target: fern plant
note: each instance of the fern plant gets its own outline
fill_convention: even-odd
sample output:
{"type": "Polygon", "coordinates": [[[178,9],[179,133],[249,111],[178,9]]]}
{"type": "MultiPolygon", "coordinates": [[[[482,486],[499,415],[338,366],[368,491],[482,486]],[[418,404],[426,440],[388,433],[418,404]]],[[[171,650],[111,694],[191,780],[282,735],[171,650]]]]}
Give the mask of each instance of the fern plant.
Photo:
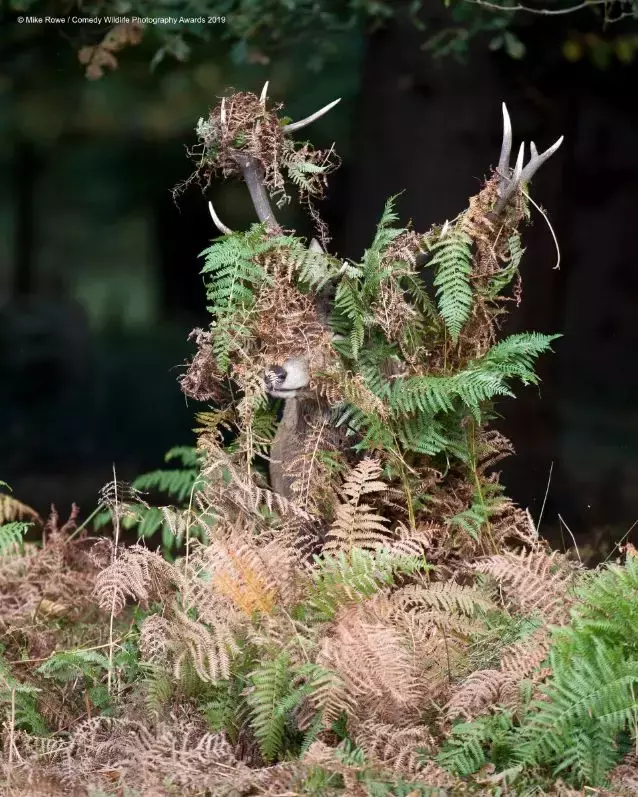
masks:
{"type": "Polygon", "coordinates": [[[441,236],[431,247],[432,256],[430,264],[435,273],[434,284],[436,288],[439,312],[453,341],[457,342],[462,329],[468,319],[472,303],[472,292],[470,281],[472,270],[472,239],[465,231],[455,228],[445,236],[441,236]]]}
{"type": "Polygon", "coordinates": [[[443,766],[460,775],[467,776],[489,763],[523,781],[530,772],[543,772],[547,783],[559,776],[580,789],[583,785],[602,787],[607,783],[610,771],[638,741],[638,659],[632,623],[637,609],[638,560],[630,555],[623,566],[614,564],[580,576],[574,588],[570,622],[553,629],[549,651],[538,658],[549,676],[536,692],[530,692],[524,680],[520,681],[521,699],[515,711],[499,709],[454,726],[450,737],[438,759],[443,766]]]}
{"type": "MultiPolygon", "coordinates": [[[[196,501],[197,494],[204,486],[201,474],[201,459],[195,447],[179,446],[171,449],[165,456],[165,462],[180,461],[182,467],[170,469],[160,469],[138,476],[131,484],[135,495],[141,496],[150,492],[164,494],[174,505],[186,509],[196,501]]],[[[135,500],[130,503],[129,510],[122,515],[120,521],[123,529],[136,529],[138,539],[150,539],[160,532],[163,549],[169,554],[178,549],[184,542],[183,529],[176,530],[171,521],[171,516],[160,507],[149,505],[143,500],[135,500]]],[[[99,529],[113,521],[113,508],[100,510],[93,522],[94,528],[99,529]]],[[[189,527],[189,535],[196,538],[206,533],[198,522],[193,522],[189,527]]]]}

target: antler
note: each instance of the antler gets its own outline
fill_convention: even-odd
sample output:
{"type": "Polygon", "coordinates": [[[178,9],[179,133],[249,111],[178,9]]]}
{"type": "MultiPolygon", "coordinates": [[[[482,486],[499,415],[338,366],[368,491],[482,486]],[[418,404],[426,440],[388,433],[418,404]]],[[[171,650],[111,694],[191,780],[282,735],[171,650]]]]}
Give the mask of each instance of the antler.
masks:
{"type": "MultiPolygon", "coordinates": [[[[278,229],[278,224],[270,203],[268,195],[264,185],[264,173],[263,166],[256,157],[240,151],[234,151],[233,157],[241,170],[259,220],[267,225],[269,230],[278,229]]],[[[303,128],[322,116],[334,107],[342,98],[338,98],[304,119],[284,125],[283,129],[287,134],[303,128]]],[[[218,217],[211,203],[209,201],[209,210],[216,226],[224,235],[232,232],[218,217]]],[[[266,81],[260,95],[260,102],[265,109],[268,90],[269,81],[266,81]]],[[[226,116],[225,97],[221,103],[221,122],[225,123],[226,116]]]]}
{"type": "Polygon", "coordinates": [[[287,133],[291,133],[303,128],[322,116],[332,109],[337,104],[341,101],[341,97],[337,99],[305,118],[296,122],[292,122],[284,125],[283,130],[287,133]]]}
{"type": "Polygon", "coordinates": [[[560,137],[554,144],[545,151],[539,154],[533,141],[530,145],[531,156],[527,165],[523,167],[525,147],[525,142],[521,143],[515,165],[511,176],[509,164],[512,144],[512,129],[509,115],[505,102],[502,106],[503,116],[503,137],[497,173],[500,177],[498,189],[499,198],[493,211],[495,215],[499,215],[505,208],[508,202],[519,186],[529,181],[542,165],[546,161],[556,152],[563,142],[564,136],[560,137]]]}

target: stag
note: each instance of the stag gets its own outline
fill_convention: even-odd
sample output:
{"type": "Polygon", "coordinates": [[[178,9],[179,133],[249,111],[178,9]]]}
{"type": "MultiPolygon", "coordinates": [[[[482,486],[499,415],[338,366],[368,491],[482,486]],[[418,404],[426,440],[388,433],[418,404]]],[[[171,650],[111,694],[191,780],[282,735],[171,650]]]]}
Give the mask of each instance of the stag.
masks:
{"type": "MultiPolygon", "coordinates": [[[[302,356],[289,357],[282,365],[274,365],[263,373],[264,389],[271,397],[284,399],[284,409],[270,451],[269,476],[272,490],[290,500],[294,500],[293,488],[294,476],[286,466],[295,461],[302,451],[311,416],[318,417],[324,410],[309,389],[312,376],[307,357],[302,356]]],[[[496,174],[498,179],[497,199],[489,216],[490,221],[497,222],[505,213],[508,206],[524,185],[531,180],[538,170],[559,148],[563,140],[562,136],[544,152],[539,153],[533,141],[530,145],[530,158],[525,166],[525,142],[521,143],[514,166],[510,164],[512,144],[512,127],[507,107],[503,102],[503,136],[496,174]]],[[[233,156],[243,176],[258,218],[271,233],[280,230],[265,187],[263,167],[258,158],[244,152],[234,151],[233,156]]],[[[339,102],[340,97],[304,119],[284,125],[284,133],[293,133],[305,127],[328,112],[339,102]]],[[[317,318],[330,331],[330,308],[325,292],[317,297],[317,318]]],[[[223,235],[233,231],[222,222],[210,201],[209,210],[214,224],[223,235]]],[[[324,251],[317,240],[313,238],[309,247],[310,251],[324,251]]],[[[265,106],[268,88],[268,81],[260,94],[260,101],[265,106]]],[[[415,259],[418,266],[424,262],[423,253],[418,253],[415,259]]],[[[224,100],[222,100],[221,113],[224,121],[224,100]]]]}
{"type": "MultiPolygon", "coordinates": [[[[295,477],[285,465],[294,462],[299,453],[312,417],[316,417],[320,409],[313,393],[309,390],[311,375],[308,360],[304,355],[287,358],[281,365],[272,365],[263,374],[264,388],[269,396],[284,399],[283,412],[270,450],[269,475],[272,490],[290,500],[294,499],[292,485],[295,477]]],[[[264,224],[269,232],[276,232],[280,230],[265,187],[263,166],[256,157],[241,151],[234,151],[233,156],[242,174],[258,219],[264,224]]],[[[327,113],[341,101],[339,97],[303,119],[283,125],[285,134],[293,133],[304,128],[327,113]]],[[[334,339],[339,338],[330,331],[330,308],[327,299],[328,288],[318,298],[315,306],[319,323],[326,328],[334,339]]],[[[221,234],[229,234],[233,231],[221,220],[210,200],[207,205],[213,222],[221,234]]],[[[324,252],[320,244],[314,237],[309,244],[309,252],[324,252]]],[[[265,82],[259,101],[265,106],[269,82],[265,82]]],[[[225,109],[225,100],[222,100],[221,111],[223,124],[225,109]]]]}

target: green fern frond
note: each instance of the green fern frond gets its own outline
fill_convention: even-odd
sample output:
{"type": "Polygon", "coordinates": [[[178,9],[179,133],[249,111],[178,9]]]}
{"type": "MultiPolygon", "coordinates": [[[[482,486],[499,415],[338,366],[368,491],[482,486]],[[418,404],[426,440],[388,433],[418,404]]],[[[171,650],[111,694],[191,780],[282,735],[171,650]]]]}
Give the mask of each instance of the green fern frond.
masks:
{"type": "Polygon", "coordinates": [[[97,678],[107,672],[110,666],[108,657],[96,650],[77,649],[72,651],[55,652],[36,670],[43,675],[64,682],[71,680],[80,675],[91,678],[97,678]]]}
{"type": "Polygon", "coordinates": [[[313,175],[322,174],[326,172],[327,167],[310,161],[292,160],[288,160],[285,165],[286,170],[289,178],[297,187],[307,191],[312,192],[314,187],[312,182],[308,180],[307,175],[313,175]]]}
{"type": "Polygon", "coordinates": [[[499,770],[517,764],[516,751],[517,740],[511,712],[501,711],[497,714],[478,717],[471,722],[457,724],[453,727],[449,737],[437,759],[443,768],[462,777],[468,777],[476,772],[489,761],[495,764],[499,770]]]}
{"type": "Polygon", "coordinates": [[[348,333],[351,349],[351,357],[356,360],[364,343],[365,330],[370,318],[370,313],[359,292],[356,282],[350,278],[346,277],[341,280],[338,286],[335,297],[335,310],[349,321],[349,328],[348,333]]]}
{"type": "Polygon", "coordinates": [[[23,551],[24,538],[28,530],[32,524],[20,521],[14,521],[0,525],[0,556],[16,551],[23,551]]]}
{"type": "Polygon", "coordinates": [[[251,723],[264,758],[268,762],[273,762],[283,747],[287,718],[285,712],[278,710],[282,702],[291,692],[292,672],[288,655],[282,651],[276,658],[264,661],[250,674],[249,679],[253,687],[246,700],[251,708],[251,723]]]}
{"type": "Polygon", "coordinates": [[[197,491],[198,483],[202,486],[204,482],[200,482],[199,470],[195,468],[184,468],[172,470],[157,470],[138,476],[133,483],[134,488],[141,491],[156,490],[166,494],[180,504],[187,501],[193,490],[197,491]]]}
{"type": "Polygon", "coordinates": [[[477,364],[481,367],[492,368],[500,374],[508,378],[515,377],[519,378],[525,385],[538,383],[538,378],[534,370],[535,359],[541,354],[551,349],[550,344],[562,335],[549,335],[538,333],[519,333],[508,337],[492,347],[487,353],[477,364]]]}
{"type": "Polygon", "coordinates": [[[431,249],[433,256],[429,264],[435,271],[434,285],[437,289],[437,296],[440,315],[444,320],[453,341],[457,341],[463,326],[469,317],[473,299],[470,278],[472,267],[472,238],[460,229],[452,229],[441,239],[434,244],[431,249]]]}
{"type": "Polygon", "coordinates": [[[201,464],[201,453],[195,446],[175,446],[168,451],[165,455],[164,460],[168,462],[178,459],[184,468],[199,468],[201,464]]]}
{"type": "Polygon", "coordinates": [[[559,776],[567,771],[575,783],[591,786],[604,786],[607,774],[621,757],[616,740],[616,734],[608,731],[599,723],[593,719],[584,722],[582,726],[570,729],[570,734],[563,739],[565,750],[562,760],[554,770],[554,775],[559,776]]]}
{"type": "Polygon", "coordinates": [[[396,200],[399,195],[393,195],[386,201],[381,218],[378,223],[374,238],[370,248],[365,251],[362,261],[364,280],[368,287],[366,292],[370,299],[375,295],[383,278],[388,276],[393,272],[391,263],[382,269],[383,256],[386,250],[395,239],[404,232],[403,228],[390,226],[399,220],[395,208],[396,200]]]}
{"type": "Polygon", "coordinates": [[[397,426],[397,437],[405,450],[433,457],[445,451],[449,447],[450,441],[442,422],[425,413],[417,413],[409,417],[399,419],[397,426]]]}
{"type": "Polygon", "coordinates": [[[14,677],[6,678],[0,665],[0,703],[7,715],[5,721],[12,715],[13,725],[14,730],[23,730],[35,736],[46,736],[50,733],[46,721],[38,709],[38,697],[41,690],[28,684],[19,683],[14,677]]]}
{"type": "Polygon", "coordinates": [[[489,513],[484,505],[479,502],[475,502],[467,509],[450,518],[447,522],[450,528],[459,528],[463,530],[473,539],[477,541],[481,538],[481,530],[489,518],[489,513]]]}
{"type": "Polygon", "coordinates": [[[144,667],[143,689],[147,708],[153,713],[158,714],[167,706],[173,694],[173,680],[168,672],[159,666],[146,663],[144,667]]]}
{"type": "Polygon", "coordinates": [[[307,607],[320,620],[332,620],[342,606],[359,603],[394,583],[395,577],[400,574],[414,574],[423,564],[421,557],[398,556],[382,548],[372,551],[354,547],[349,556],[341,550],[333,554],[325,553],[320,557],[315,557],[315,566],[311,573],[311,590],[304,602],[303,610],[305,614],[307,607]]]}
{"type": "MultiPolygon", "coordinates": [[[[606,737],[611,749],[615,738],[628,726],[634,730],[638,719],[638,660],[624,658],[623,651],[605,645],[595,639],[589,639],[587,647],[572,647],[570,661],[566,662],[556,650],[551,650],[549,661],[553,676],[542,690],[545,699],[532,704],[536,710],[522,731],[521,753],[527,762],[553,762],[557,767],[566,760],[578,761],[578,767],[582,772],[587,768],[580,753],[590,745],[594,749],[602,733],[606,737]],[[589,742],[583,734],[590,736],[589,742]]],[[[598,765],[592,762],[589,767],[596,770],[598,765]]]]}

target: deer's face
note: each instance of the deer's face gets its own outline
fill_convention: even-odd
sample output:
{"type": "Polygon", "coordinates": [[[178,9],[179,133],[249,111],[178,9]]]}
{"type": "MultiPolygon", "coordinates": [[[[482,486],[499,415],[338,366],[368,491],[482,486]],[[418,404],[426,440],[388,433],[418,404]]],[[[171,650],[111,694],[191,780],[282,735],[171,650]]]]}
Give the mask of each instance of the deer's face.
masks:
{"type": "Polygon", "coordinates": [[[267,392],[272,396],[278,398],[296,398],[307,388],[310,382],[310,377],[307,360],[302,357],[291,357],[280,366],[275,366],[264,374],[264,379],[267,392]]]}

